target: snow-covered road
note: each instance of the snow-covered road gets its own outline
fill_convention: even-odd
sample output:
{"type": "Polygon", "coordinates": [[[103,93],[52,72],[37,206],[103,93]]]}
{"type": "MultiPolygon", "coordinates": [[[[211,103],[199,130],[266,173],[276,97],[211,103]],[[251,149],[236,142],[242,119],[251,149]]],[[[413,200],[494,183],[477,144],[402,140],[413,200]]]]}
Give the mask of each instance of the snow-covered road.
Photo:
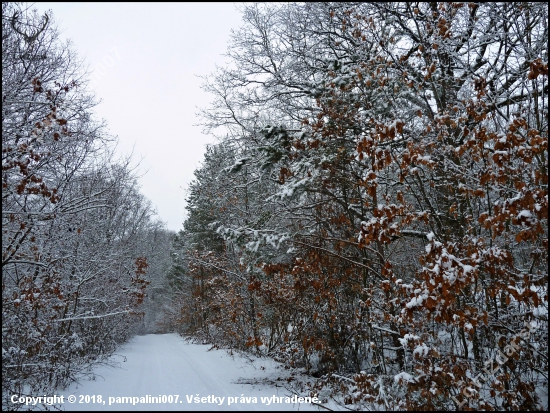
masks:
{"type": "Polygon", "coordinates": [[[269,377],[276,377],[281,371],[276,368],[276,363],[270,360],[260,359],[251,361],[236,355],[232,357],[222,350],[209,350],[209,346],[186,343],[178,334],[136,336],[130,343],[119,350],[119,356],[114,356],[112,360],[120,361],[120,368],[100,367],[95,370],[97,377],[95,381],[83,381],[58,394],[65,396],[62,409],[69,410],[316,410],[319,408],[307,403],[289,403],[286,397],[292,395],[283,387],[277,387],[266,384],[245,384],[237,383],[269,377]],[[146,403],[156,396],[161,401],[164,394],[167,402],[155,403],[146,403]],[[70,404],[67,400],[69,396],[76,401],[70,404]],[[121,397],[136,398],[131,401],[121,397]],[[133,401],[139,401],[134,406],[133,401]],[[270,398],[270,404],[266,398],[270,398]]]}

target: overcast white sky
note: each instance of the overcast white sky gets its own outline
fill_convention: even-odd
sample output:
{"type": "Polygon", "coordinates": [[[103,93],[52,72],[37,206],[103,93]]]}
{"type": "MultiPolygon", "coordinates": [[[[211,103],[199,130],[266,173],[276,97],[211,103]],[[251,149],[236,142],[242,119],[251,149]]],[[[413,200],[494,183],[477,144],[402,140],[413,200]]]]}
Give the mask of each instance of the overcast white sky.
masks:
{"type": "Polygon", "coordinates": [[[197,122],[197,107],[205,107],[212,98],[199,88],[203,81],[195,75],[207,75],[227,60],[224,56],[231,29],[237,29],[241,24],[241,16],[233,3],[62,3],[46,2],[33,4],[40,11],[52,10],[56,23],[62,31],[61,37],[72,40],[74,48],[96,73],[92,77],[91,88],[102,101],[96,110],[97,115],[108,122],[110,132],[119,138],[119,153],[128,155],[134,147],[134,164],[142,158],[139,170],[147,173],[140,178],[143,193],[155,206],[161,220],[165,221],[169,229],[177,231],[182,228],[185,200],[185,189],[193,177],[193,173],[202,160],[206,144],[214,142],[213,138],[203,135],[200,127],[194,126],[197,122]]]}

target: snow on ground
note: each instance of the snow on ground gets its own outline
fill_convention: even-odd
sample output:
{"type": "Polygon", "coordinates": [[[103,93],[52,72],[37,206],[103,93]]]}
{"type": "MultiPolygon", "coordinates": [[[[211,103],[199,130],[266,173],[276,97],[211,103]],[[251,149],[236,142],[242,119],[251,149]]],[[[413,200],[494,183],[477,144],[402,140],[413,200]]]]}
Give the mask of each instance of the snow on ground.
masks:
{"type": "Polygon", "coordinates": [[[269,410],[316,410],[320,408],[308,403],[291,403],[285,398],[294,396],[282,386],[261,383],[262,379],[270,378],[274,380],[279,376],[284,376],[285,371],[278,368],[278,363],[268,359],[250,359],[237,355],[231,356],[224,350],[209,350],[210,346],[186,343],[178,334],[149,335],[136,337],[128,344],[118,351],[118,355],[111,359],[119,361],[120,368],[104,366],[99,367],[95,370],[96,380],[72,384],[67,390],[57,393],[64,396],[63,410],[269,410]],[[151,397],[159,398],[160,403],[150,403],[151,397]],[[76,402],[68,403],[68,396],[74,396],[76,402]],[[161,401],[166,394],[166,402],[161,401]],[[282,398],[274,400],[273,396],[282,398]]]}

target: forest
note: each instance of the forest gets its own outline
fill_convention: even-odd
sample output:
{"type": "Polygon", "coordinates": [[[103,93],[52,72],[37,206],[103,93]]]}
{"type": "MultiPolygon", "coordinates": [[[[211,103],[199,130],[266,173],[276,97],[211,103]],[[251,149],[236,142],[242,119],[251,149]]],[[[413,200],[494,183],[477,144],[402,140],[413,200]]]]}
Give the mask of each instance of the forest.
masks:
{"type": "Polygon", "coordinates": [[[118,159],[114,154],[115,138],[108,133],[105,124],[95,119],[93,109],[98,102],[87,87],[87,72],[70,44],[60,41],[52,16],[32,13],[21,4],[2,3],[2,410],[8,409],[10,396],[43,395],[89,375],[95,365],[108,362],[108,358],[120,345],[152,323],[156,313],[148,310],[154,301],[153,287],[160,293],[164,276],[170,265],[169,254],[172,235],[157,218],[149,201],[140,194],[136,174],[130,159],[118,159]]]}
{"type": "Polygon", "coordinates": [[[171,322],[179,331],[218,346],[266,355],[312,376],[311,392],[337,397],[343,406],[355,409],[444,410],[534,410],[548,407],[548,6],[541,3],[328,3],[243,5],[243,27],[234,31],[228,47],[230,64],[205,77],[205,89],[213,95],[212,104],[200,113],[205,132],[218,135],[218,144],[210,146],[189,190],[186,222],[175,240],[170,281],[174,295],[171,322]]]}
{"type": "Polygon", "coordinates": [[[208,148],[188,190],[185,222],[177,235],[167,231],[140,190],[131,159],[116,159],[108,129],[92,115],[96,100],[87,87],[87,76],[71,45],[62,43],[47,14],[22,14],[20,4],[2,3],[2,383],[3,407],[9,395],[48,392],[87,375],[132,336],[143,332],[174,331],[199,343],[273,359],[310,378],[301,390],[353,410],[546,410],[548,406],[548,6],[543,3],[331,2],[327,3],[253,3],[241,5],[243,24],[232,32],[227,51],[229,63],[204,76],[204,90],[212,95],[212,103],[198,114],[205,133],[218,139],[208,148]]]}

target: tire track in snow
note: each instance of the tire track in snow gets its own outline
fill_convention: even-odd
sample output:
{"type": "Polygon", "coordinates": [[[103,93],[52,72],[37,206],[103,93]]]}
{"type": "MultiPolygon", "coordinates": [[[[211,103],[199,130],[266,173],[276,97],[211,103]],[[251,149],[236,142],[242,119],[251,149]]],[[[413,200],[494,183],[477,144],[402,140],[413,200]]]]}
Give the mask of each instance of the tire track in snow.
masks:
{"type": "Polygon", "coordinates": [[[218,411],[235,410],[318,410],[315,406],[307,404],[276,404],[266,405],[262,403],[260,397],[287,396],[288,392],[280,387],[274,387],[267,385],[250,385],[234,383],[240,378],[257,378],[274,377],[279,374],[275,361],[260,359],[253,363],[239,356],[230,357],[225,350],[208,350],[209,346],[186,343],[178,334],[136,336],[131,342],[120,349],[117,353],[126,357],[126,361],[120,363],[120,368],[102,366],[94,370],[99,377],[94,381],[83,381],[79,384],[73,384],[65,391],[57,393],[64,396],[75,395],[78,403],[66,403],[60,408],[64,410],[210,410],[218,411]],[[156,397],[160,395],[179,395],[178,404],[118,404],[108,405],[109,397],[144,397],[148,395],[156,397]],[[213,396],[225,398],[223,405],[187,403],[186,394],[194,397],[198,394],[201,397],[213,396]],[[242,393],[247,397],[257,397],[258,404],[227,404],[227,397],[240,397],[242,393]],[[101,395],[106,404],[79,403],[80,396],[101,395]],[[266,367],[264,371],[260,366],[266,367]]]}

